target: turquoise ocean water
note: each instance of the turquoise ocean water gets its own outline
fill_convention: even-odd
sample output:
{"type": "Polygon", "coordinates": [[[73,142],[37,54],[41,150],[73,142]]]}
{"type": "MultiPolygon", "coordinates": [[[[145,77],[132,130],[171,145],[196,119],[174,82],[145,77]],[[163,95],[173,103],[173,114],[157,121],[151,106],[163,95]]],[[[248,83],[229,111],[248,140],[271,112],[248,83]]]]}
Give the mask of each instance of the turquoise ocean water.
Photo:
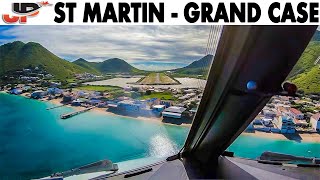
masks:
{"type": "MultiPolygon", "coordinates": [[[[182,146],[190,128],[166,125],[117,116],[107,115],[90,112],[85,113],[66,120],[62,120],[58,117],[63,113],[75,111],[68,107],[57,108],[49,111],[45,108],[54,106],[53,104],[0,93],[0,179],[27,179],[41,177],[49,175],[55,172],[59,172],[71,169],[89,163],[104,159],[108,159],[117,162],[146,157],[164,157],[178,152],[182,146]]],[[[290,141],[278,141],[267,139],[256,138],[251,136],[240,136],[234,144],[229,149],[239,156],[250,158],[255,158],[261,154],[265,150],[288,153],[305,156],[320,157],[320,144],[310,143],[298,143],[290,141]]]]}

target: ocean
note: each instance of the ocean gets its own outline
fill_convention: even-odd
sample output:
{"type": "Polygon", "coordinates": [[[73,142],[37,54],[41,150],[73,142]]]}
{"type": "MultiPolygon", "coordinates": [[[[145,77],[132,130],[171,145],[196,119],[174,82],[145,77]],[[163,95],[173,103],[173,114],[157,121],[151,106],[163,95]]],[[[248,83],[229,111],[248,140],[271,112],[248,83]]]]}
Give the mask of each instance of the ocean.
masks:
{"type": "MultiPolygon", "coordinates": [[[[26,179],[44,177],[56,172],[64,171],[103,159],[108,159],[116,163],[128,160],[147,157],[166,157],[178,152],[183,145],[190,128],[169,125],[133,119],[133,118],[109,115],[105,115],[100,113],[88,112],[66,120],[59,119],[61,114],[74,111],[72,107],[63,107],[46,111],[46,108],[56,106],[49,102],[43,102],[22,97],[0,93],[0,179],[26,179]]],[[[228,150],[234,151],[237,156],[249,158],[256,158],[266,150],[304,156],[320,157],[320,144],[312,143],[299,143],[291,141],[282,141],[267,139],[263,139],[250,136],[240,136],[228,150]]]]}
{"type": "Polygon", "coordinates": [[[114,162],[119,162],[133,159],[153,156],[160,157],[169,156],[179,151],[183,144],[190,128],[165,125],[159,123],[149,122],[119,116],[105,115],[99,113],[89,112],[82,114],[66,120],[59,119],[61,114],[74,111],[74,109],[69,107],[65,107],[49,110],[45,108],[56,106],[54,104],[25,98],[23,97],[4,94],[0,94],[0,176],[12,179],[17,178],[31,178],[47,176],[55,172],[59,172],[67,170],[100,160],[104,159],[108,159],[114,162]]]}

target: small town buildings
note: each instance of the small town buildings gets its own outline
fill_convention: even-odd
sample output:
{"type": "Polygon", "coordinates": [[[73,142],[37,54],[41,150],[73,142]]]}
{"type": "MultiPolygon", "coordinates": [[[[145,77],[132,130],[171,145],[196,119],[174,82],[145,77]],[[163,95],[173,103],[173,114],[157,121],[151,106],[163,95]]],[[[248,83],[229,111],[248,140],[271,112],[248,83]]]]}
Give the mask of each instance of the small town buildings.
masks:
{"type": "Polygon", "coordinates": [[[61,101],[66,102],[70,102],[74,100],[74,97],[70,94],[64,94],[63,96],[63,100],[61,101]]]}
{"type": "Polygon", "coordinates": [[[154,105],[152,108],[152,113],[157,116],[161,116],[161,114],[165,109],[166,108],[165,105],[154,105]]]}
{"type": "Polygon", "coordinates": [[[262,121],[263,125],[267,127],[273,127],[273,122],[272,124],[273,119],[271,118],[263,118],[262,121]]]}
{"type": "Polygon", "coordinates": [[[275,117],[276,117],[277,113],[276,112],[271,110],[272,109],[264,109],[263,108],[262,113],[266,118],[271,118],[271,119],[275,117]]]}
{"type": "Polygon", "coordinates": [[[90,96],[89,95],[89,93],[82,91],[78,91],[77,94],[78,97],[83,98],[90,96]]]}
{"type": "Polygon", "coordinates": [[[109,110],[113,110],[111,109],[116,110],[118,106],[116,102],[111,101],[107,101],[107,108],[108,106],[109,110]]]}
{"type": "Polygon", "coordinates": [[[130,86],[126,86],[122,89],[124,89],[124,91],[128,91],[128,92],[132,90],[132,87],[130,86]]]}
{"type": "Polygon", "coordinates": [[[172,106],[168,108],[167,108],[162,112],[162,116],[165,118],[166,117],[172,118],[181,119],[182,115],[183,112],[186,111],[186,108],[182,107],[172,106]]]}
{"type": "Polygon", "coordinates": [[[22,91],[26,92],[27,91],[32,90],[32,87],[27,85],[22,87],[22,91]]]}
{"type": "Polygon", "coordinates": [[[160,103],[160,105],[165,105],[166,107],[167,108],[173,105],[173,101],[169,101],[161,100],[160,103]]]}
{"type": "Polygon", "coordinates": [[[88,104],[96,106],[97,105],[101,103],[102,103],[102,101],[98,99],[94,98],[92,98],[88,101],[87,102],[88,104]]]}
{"type": "Polygon", "coordinates": [[[130,112],[139,112],[142,108],[146,108],[146,103],[142,103],[141,101],[129,100],[122,100],[124,101],[119,101],[117,104],[117,108],[120,110],[130,112]]]}
{"type": "Polygon", "coordinates": [[[41,78],[37,77],[33,77],[23,76],[19,78],[21,79],[19,80],[31,82],[37,81],[41,78]]]}
{"type": "Polygon", "coordinates": [[[314,114],[312,117],[311,115],[310,122],[312,129],[316,130],[316,131],[320,132],[320,113],[316,113],[318,114],[314,114]]]}
{"type": "Polygon", "coordinates": [[[291,117],[295,119],[302,120],[304,119],[304,114],[300,111],[299,110],[294,108],[290,108],[289,112],[291,117]]]}
{"type": "Polygon", "coordinates": [[[22,89],[18,88],[15,88],[9,91],[10,94],[18,95],[22,94],[22,89]]]}
{"type": "Polygon", "coordinates": [[[253,125],[262,125],[263,123],[261,118],[257,118],[257,116],[252,122],[253,125]]]}
{"type": "Polygon", "coordinates": [[[48,88],[47,92],[49,93],[47,94],[54,95],[59,95],[63,94],[63,90],[60,89],[55,87],[56,88],[48,88]]]}
{"type": "Polygon", "coordinates": [[[307,128],[309,124],[304,120],[294,119],[295,126],[298,127],[307,128]]]}
{"type": "Polygon", "coordinates": [[[295,133],[296,129],[295,131],[295,125],[293,119],[289,116],[282,115],[280,116],[279,117],[275,119],[275,123],[277,127],[280,131],[280,133],[287,134],[291,134],[295,133]]]}
{"type": "Polygon", "coordinates": [[[191,98],[192,97],[196,96],[196,93],[190,93],[188,94],[187,94],[178,98],[180,100],[186,100],[191,98]]]}
{"type": "Polygon", "coordinates": [[[81,104],[85,102],[86,101],[84,101],[81,99],[75,99],[77,100],[73,100],[71,103],[72,106],[81,106],[81,104]]]}
{"type": "Polygon", "coordinates": [[[107,104],[108,110],[117,113],[129,115],[134,116],[149,116],[147,117],[153,116],[160,117],[162,112],[166,107],[165,105],[161,105],[156,102],[158,102],[157,98],[151,98],[153,99],[142,100],[138,100],[128,99],[120,101],[107,101],[107,104]]]}
{"type": "Polygon", "coordinates": [[[48,94],[47,93],[46,91],[35,91],[31,94],[31,98],[36,99],[41,99],[48,94]]]}
{"type": "Polygon", "coordinates": [[[130,98],[125,96],[121,96],[117,98],[118,101],[129,100],[130,100],[130,98]]]}
{"type": "Polygon", "coordinates": [[[61,86],[61,82],[50,82],[50,87],[56,87],[61,86]]]}

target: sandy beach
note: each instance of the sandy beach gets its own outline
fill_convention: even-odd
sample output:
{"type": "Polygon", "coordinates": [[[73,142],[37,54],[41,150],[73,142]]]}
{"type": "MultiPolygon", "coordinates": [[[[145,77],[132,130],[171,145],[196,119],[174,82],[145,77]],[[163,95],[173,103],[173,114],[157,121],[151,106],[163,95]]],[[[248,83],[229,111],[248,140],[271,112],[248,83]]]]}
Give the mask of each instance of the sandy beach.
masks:
{"type": "Polygon", "coordinates": [[[256,131],[252,133],[243,132],[242,135],[259,137],[264,138],[282,140],[291,140],[299,142],[313,142],[320,143],[320,134],[318,133],[302,133],[290,134],[284,135],[286,134],[273,133],[269,133],[257,131],[256,131]]]}

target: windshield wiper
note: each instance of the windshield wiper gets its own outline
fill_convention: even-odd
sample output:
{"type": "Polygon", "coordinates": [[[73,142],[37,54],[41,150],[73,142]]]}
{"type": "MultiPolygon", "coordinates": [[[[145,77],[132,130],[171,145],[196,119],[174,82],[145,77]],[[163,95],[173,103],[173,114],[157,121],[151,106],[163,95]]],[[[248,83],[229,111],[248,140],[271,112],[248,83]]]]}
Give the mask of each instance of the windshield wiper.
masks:
{"type": "Polygon", "coordinates": [[[70,176],[83,174],[90,173],[106,171],[111,171],[115,172],[118,171],[118,167],[117,164],[113,164],[112,161],[108,160],[102,160],[97,162],[82,166],[81,167],[72,169],[64,172],[60,172],[52,174],[51,177],[66,177],[70,176]]]}
{"type": "Polygon", "coordinates": [[[290,164],[296,164],[297,166],[304,167],[320,167],[320,159],[318,158],[313,158],[297,156],[279,153],[271,152],[267,151],[267,152],[262,153],[260,157],[257,159],[259,163],[272,164],[277,165],[281,165],[285,163],[290,164]]]}

